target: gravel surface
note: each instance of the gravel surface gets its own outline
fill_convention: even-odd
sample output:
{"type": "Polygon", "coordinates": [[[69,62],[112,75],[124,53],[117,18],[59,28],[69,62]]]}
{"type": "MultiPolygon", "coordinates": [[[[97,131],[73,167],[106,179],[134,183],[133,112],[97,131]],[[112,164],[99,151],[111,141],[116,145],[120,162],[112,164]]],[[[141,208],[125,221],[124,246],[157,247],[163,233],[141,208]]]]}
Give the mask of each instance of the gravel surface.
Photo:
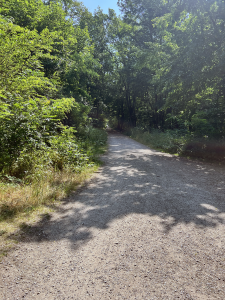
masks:
{"type": "Polygon", "coordinates": [[[89,183],[70,197],[69,201],[65,201],[58,212],[52,214],[50,220],[41,222],[29,229],[23,242],[3,260],[0,266],[0,299],[130,299],[225,299],[225,234],[224,230],[225,212],[225,199],[224,194],[225,168],[217,165],[196,162],[152,150],[124,136],[114,134],[109,136],[109,153],[103,156],[105,164],[89,183]]]}

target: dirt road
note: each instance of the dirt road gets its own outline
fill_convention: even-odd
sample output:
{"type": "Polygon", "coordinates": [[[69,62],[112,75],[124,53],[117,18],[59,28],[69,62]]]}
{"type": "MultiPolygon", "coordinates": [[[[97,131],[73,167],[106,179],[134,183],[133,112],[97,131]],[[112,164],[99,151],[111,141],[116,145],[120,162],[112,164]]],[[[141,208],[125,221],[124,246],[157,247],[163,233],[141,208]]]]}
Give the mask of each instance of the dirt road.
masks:
{"type": "Polygon", "coordinates": [[[190,161],[154,151],[126,137],[118,135],[109,135],[109,153],[103,157],[105,164],[87,186],[74,194],[64,203],[59,211],[53,214],[50,220],[41,222],[29,231],[30,235],[0,264],[0,299],[80,299],[164,299],[225,299],[225,171],[224,167],[190,161]]]}

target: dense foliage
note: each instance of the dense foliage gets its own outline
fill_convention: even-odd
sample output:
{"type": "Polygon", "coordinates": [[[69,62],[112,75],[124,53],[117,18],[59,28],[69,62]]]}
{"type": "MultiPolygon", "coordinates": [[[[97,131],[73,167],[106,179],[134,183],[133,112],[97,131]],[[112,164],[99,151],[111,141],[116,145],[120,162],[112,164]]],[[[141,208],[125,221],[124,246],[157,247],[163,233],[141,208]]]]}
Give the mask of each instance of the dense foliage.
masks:
{"type": "Polygon", "coordinates": [[[106,15],[99,8],[93,15],[77,0],[0,0],[0,8],[0,169],[1,173],[23,178],[34,171],[37,165],[42,165],[39,158],[51,167],[60,170],[70,165],[77,170],[84,165],[92,163],[97,145],[105,143],[105,138],[91,127],[104,127],[106,116],[114,126],[121,130],[137,127],[143,131],[158,129],[165,133],[161,135],[166,141],[169,130],[176,130],[169,136],[179,137],[184,136],[207,137],[222,138],[225,133],[225,78],[224,74],[225,50],[224,38],[225,8],[224,1],[202,0],[190,1],[118,0],[122,12],[119,18],[112,9],[106,15]]]}
{"type": "Polygon", "coordinates": [[[97,137],[95,131],[90,128],[91,122],[88,115],[92,106],[92,99],[88,91],[88,86],[97,75],[93,66],[98,66],[98,61],[94,59],[93,48],[87,28],[82,29],[78,26],[74,26],[73,21],[68,18],[62,1],[45,2],[38,0],[23,1],[15,0],[1,1],[0,30],[0,135],[0,173],[8,178],[8,175],[29,180],[47,168],[58,170],[69,167],[79,171],[81,167],[92,163],[97,143],[103,145],[106,141],[106,136],[98,132],[97,137]],[[94,135],[96,141],[92,141],[94,135]]]}
{"type": "Polygon", "coordinates": [[[224,33],[225,11],[224,1],[207,1],[203,0],[193,1],[170,1],[120,0],[119,2],[123,15],[123,22],[132,29],[123,38],[126,42],[127,55],[120,65],[124,76],[123,86],[125,110],[120,115],[132,125],[136,125],[142,128],[185,129],[192,132],[197,136],[223,136],[225,132],[224,120],[225,116],[224,63],[224,33]],[[125,119],[122,115],[126,115],[125,119]]]}

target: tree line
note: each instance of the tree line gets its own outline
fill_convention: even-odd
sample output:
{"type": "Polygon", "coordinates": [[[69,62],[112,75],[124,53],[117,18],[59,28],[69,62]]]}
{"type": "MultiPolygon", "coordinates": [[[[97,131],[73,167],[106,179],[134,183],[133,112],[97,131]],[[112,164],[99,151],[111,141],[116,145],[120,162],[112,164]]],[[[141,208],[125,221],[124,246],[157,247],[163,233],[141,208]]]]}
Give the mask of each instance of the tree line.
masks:
{"type": "MultiPolygon", "coordinates": [[[[51,154],[49,160],[54,167],[61,168],[64,163],[79,166],[87,163],[92,156],[93,144],[97,139],[91,137],[92,127],[104,127],[107,119],[118,129],[122,130],[133,127],[137,127],[147,131],[154,129],[190,132],[196,136],[223,137],[225,133],[225,78],[224,67],[225,55],[224,42],[225,2],[221,0],[216,1],[212,0],[118,0],[121,13],[119,17],[111,8],[106,15],[100,8],[92,14],[80,1],[71,0],[0,0],[0,170],[15,175],[30,168],[23,165],[24,159],[36,150],[51,154]]],[[[27,157],[26,164],[32,165],[27,157]]]]}
{"type": "Polygon", "coordinates": [[[150,128],[159,126],[164,129],[184,129],[192,132],[198,136],[206,136],[220,137],[225,135],[225,104],[224,47],[225,2],[207,0],[188,1],[176,0],[172,1],[120,0],[119,4],[123,13],[123,22],[132,29],[124,39],[129,40],[129,50],[122,63],[122,68],[124,79],[124,97],[130,124],[150,128]]]}
{"type": "Polygon", "coordinates": [[[193,1],[171,0],[166,1],[142,0],[119,0],[118,4],[121,11],[121,16],[117,16],[110,8],[108,14],[104,14],[101,10],[97,10],[92,16],[87,9],[78,2],[70,1],[64,1],[69,18],[81,29],[87,29],[93,46],[93,57],[98,63],[93,70],[98,74],[87,86],[95,108],[97,120],[101,111],[105,112],[109,118],[113,119],[117,128],[122,130],[126,127],[138,127],[148,131],[153,128],[162,130],[175,129],[191,132],[196,136],[223,137],[225,132],[225,116],[224,37],[225,7],[224,1],[202,0],[193,1]]]}

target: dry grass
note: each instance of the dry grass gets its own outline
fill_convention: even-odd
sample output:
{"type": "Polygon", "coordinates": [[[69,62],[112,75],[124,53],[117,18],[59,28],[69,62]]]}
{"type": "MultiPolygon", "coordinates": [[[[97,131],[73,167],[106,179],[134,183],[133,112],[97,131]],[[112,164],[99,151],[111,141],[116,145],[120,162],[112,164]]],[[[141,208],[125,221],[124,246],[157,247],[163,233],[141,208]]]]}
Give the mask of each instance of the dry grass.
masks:
{"type": "Polygon", "coordinates": [[[41,178],[29,185],[0,183],[0,255],[6,255],[9,249],[16,245],[12,239],[7,239],[14,234],[16,234],[24,223],[29,224],[37,222],[41,215],[50,213],[54,210],[63,198],[67,197],[70,193],[83,183],[99,168],[95,165],[95,166],[87,168],[79,173],[75,173],[70,171],[58,172],[49,171],[45,177],[41,178]]]}

